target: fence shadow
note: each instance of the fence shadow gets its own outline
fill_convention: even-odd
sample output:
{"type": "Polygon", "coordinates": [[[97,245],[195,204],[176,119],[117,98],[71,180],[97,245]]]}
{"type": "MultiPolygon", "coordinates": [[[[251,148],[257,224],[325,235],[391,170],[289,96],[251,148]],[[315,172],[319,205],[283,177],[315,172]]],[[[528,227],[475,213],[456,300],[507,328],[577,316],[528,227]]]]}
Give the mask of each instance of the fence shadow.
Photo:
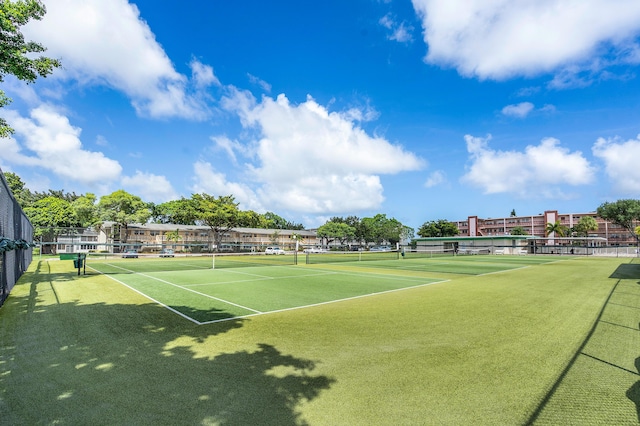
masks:
{"type": "MultiPolygon", "coordinates": [[[[601,383],[589,383],[588,375],[584,375],[584,364],[580,367],[575,366],[579,358],[598,363],[601,368],[613,377],[619,378],[625,374],[627,378],[640,377],[640,359],[637,348],[630,342],[637,341],[635,333],[640,332],[638,312],[640,308],[640,290],[638,286],[640,278],[640,264],[620,264],[609,277],[616,280],[592,327],[566,367],[549,390],[525,424],[530,425],[535,424],[538,419],[545,416],[545,411],[566,378],[571,374],[573,369],[578,369],[572,377],[572,381],[584,379],[588,382],[580,382],[581,387],[586,388],[608,385],[601,383]],[[635,358],[635,372],[630,362],[635,358]]],[[[640,379],[630,386],[618,383],[612,378],[608,386],[618,391],[617,403],[627,398],[635,404],[636,408],[635,416],[640,423],[640,379]]],[[[630,414],[626,408],[615,408],[623,410],[614,414],[628,420],[630,414]]],[[[565,400],[572,391],[564,391],[565,400]]],[[[549,422],[547,417],[543,422],[549,422]]],[[[599,381],[605,380],[602,376],[599,381]]]]}
{"type": "MultiPolygon", "coordinates": [[[[638,380],[630,387],[626,393],[626,396],[635,404],[638,421],[640,424],[640,380],[638,380]]],[[[640,376],[640,356],[635,361],[635,366],[639,376],[640,376]]]]}

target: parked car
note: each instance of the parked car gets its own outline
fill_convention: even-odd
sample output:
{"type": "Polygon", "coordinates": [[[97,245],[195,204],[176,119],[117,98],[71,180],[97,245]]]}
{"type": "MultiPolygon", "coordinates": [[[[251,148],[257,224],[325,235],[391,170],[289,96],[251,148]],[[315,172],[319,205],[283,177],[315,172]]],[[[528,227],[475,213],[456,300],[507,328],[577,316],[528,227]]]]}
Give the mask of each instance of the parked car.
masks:
{"type": "Polygon", "coordinates": [[[321,248],[313,247],[312,248],[308,248],[304,250],[304,253],[324,253],[327,251],[321,248]]]}
{"type": "Polygon", "coordinates": [[[133,249],[128,249],[124,251],[122,255],[122,258],[138,258],[138,254],[137,250],[133,249]]]}
{"type": "Polygon", "coordinates": [[[284,250],[279,247],[274,247],[267,247],[265,250],[265,254],[268,255],[282,255],[286,254],[284,250]]]}
{"type": "Polygon", "coordinates": [[[370,248],[370,251],[375,251],[380,252],[380,251],[384,252],[387,251],[391,251],[391,247],[389,246],[375,246],[370,248]]]}
{"type": "Polygon", "coordinates": [[[174,250],[170,249],[164,249],[160,251],[159,257],[174,257],[174,250]]]}

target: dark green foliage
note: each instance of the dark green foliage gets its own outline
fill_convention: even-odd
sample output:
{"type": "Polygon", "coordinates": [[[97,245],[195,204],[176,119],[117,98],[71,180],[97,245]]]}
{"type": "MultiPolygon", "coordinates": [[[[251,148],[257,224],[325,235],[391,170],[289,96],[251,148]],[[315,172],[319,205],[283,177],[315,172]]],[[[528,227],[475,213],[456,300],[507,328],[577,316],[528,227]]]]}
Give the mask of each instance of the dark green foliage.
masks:
{"type": "MultiPolygon", "coordinates": [[[[34,54],[41,53],[47,50],[41,44],[30,41],[26,42],[20,28],[32,20],[40,20],[46,13],[45,7],[39,0],[22,0],[16,1],[0,0],[0,83],[4,80],[4,76],[13,75],[19,79],[30,83],[35,82],[38,76],[44,77],[51,73],[54,68],[62,66],[60,61],[42,56],[34,56],[34,54]]],[[[4,119],[0,118],[0,137],[5,137],[11,134],[13,130],[4,119]]],[[[7,105],[12,101],[0,89],[0,108],[7,105]]]]}
{"type": "Polygon", "coordinates": [[[528,235],[527,231],[521,226],[515,226],[510,232],[511,235],[528,235]]]}
{"type": "Polygon", "coordinates": [[[634,229],[640,219],[640,200],[632,199],[623,199],[613,202],[605,202],[598,207],[596,212],[599,217],[622,227],[637,239],[639,237],[634,233],[634,229]]]}
{"type": "Polygon", "coordinates": [[[428,237],[444,237],[455,236],[459,234],[459,230],[455,224],[444,219],[438,219],[440,220],[426,222],[421,226],[417,232],[418,235],[425,238],[428,237]]]}

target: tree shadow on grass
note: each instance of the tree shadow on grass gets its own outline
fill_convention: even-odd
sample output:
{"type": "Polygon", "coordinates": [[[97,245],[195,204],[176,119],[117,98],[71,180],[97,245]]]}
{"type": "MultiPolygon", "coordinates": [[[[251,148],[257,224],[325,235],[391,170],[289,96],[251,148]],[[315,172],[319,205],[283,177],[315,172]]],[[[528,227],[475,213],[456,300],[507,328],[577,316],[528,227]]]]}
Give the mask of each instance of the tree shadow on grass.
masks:
{"type": "MultiPolygon", "coordinates": [[[[636,381],[629,389],[626,394],[629,399],[635,404],[638,421],[640,424],[640,380],[636,381]]],[[[635,366],[638,372],[638,375],[640,375],[640,357],[635,359],[635,366]]]]}
{"type": "Polygon", "coordinates": [[[616,269],[610,276],[609,278],[620,279],[640,279],[640,264],[632,263],[634,264],[620,264],[616,269]]]}
{"type": "Polygon", "coordinates": [[[243,350],[218,348],[216,337],[242,327],[244,320],[236,319],[199,327],[155,304],[59,302],[58,297],[52,304],[48,281],[34,281],[29,291],[19,291],[11,295],[0,312],[0,416],[4,424],[146,424],[295,425],[306,424],[298,409],[301,403],[312,400],[332,385],[334,379],[313,373],[316,365],[313,361],[284,354],[271,344],[248,341],[243,350]]]}

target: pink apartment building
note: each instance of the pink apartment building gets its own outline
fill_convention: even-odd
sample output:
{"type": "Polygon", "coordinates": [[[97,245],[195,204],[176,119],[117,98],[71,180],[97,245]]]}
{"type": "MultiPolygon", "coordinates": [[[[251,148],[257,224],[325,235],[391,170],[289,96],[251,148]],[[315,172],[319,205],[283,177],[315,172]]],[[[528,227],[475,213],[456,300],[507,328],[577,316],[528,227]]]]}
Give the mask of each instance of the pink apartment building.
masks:
{"type": "Polygon", "coordinates": [[[511,235],[511,231],[517,227],[523,228],[528,235],[546,238],[546,227],[548,223],[554,223],[559,220],[562,225],[568,228],[573,228],[583,216],[592,216],[598,224],[598,230],[588,236],[605,238],[609,246],[620,246],[635,245],[637,240],[623,228],[602,219],[594,213],[579,213],[559,214],[558,211],[550,210],[538,215],[522,216],[513,216],[497,218],[488,218],[484,219],[477,216],[470,216],[465,220],[453,222],[460,231],[460,236],[474,237],[479,236],[500,236],[511,235]]]}

